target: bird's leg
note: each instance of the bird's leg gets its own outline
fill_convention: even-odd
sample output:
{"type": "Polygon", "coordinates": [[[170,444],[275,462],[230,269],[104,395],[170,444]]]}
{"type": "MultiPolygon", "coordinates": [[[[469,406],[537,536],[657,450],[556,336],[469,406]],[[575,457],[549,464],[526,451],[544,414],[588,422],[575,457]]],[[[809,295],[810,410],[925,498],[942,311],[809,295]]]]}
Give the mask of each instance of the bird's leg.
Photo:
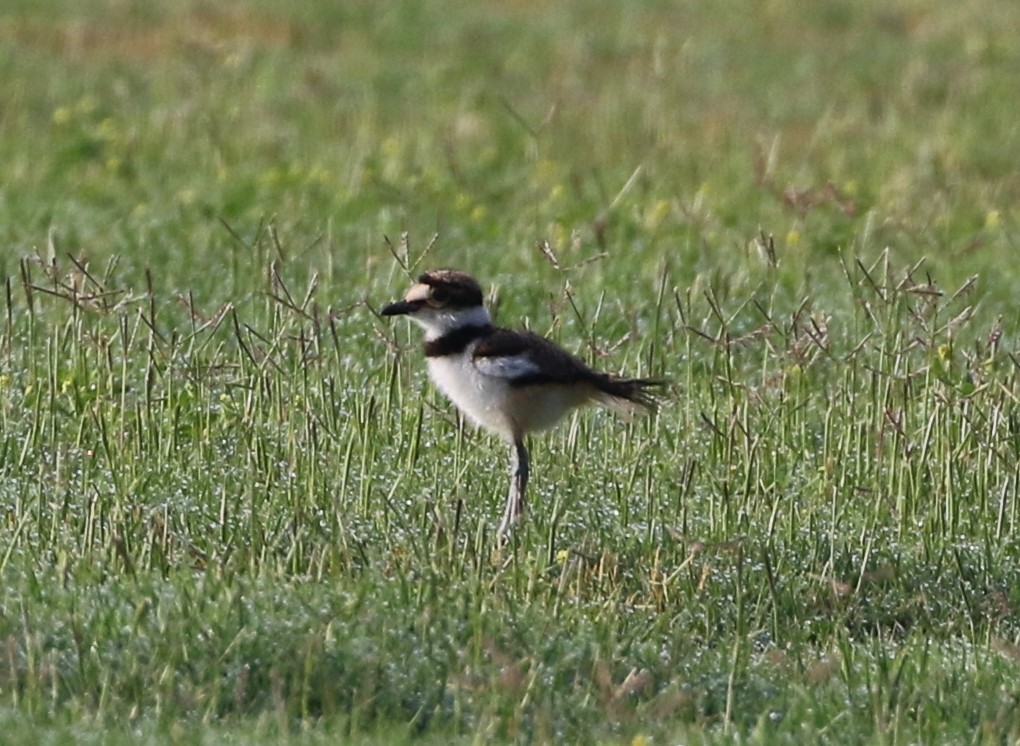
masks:
{"type": "Polygon", "coordinates": [[[525,493],[529,477],[530,465],[529,453],[521,437],[516,437],[511,451],[511,465],[510,484],[503,517],[498,533],[501,540],[506,540],[513,525],[519,522],[525,507],[525,493]]]}

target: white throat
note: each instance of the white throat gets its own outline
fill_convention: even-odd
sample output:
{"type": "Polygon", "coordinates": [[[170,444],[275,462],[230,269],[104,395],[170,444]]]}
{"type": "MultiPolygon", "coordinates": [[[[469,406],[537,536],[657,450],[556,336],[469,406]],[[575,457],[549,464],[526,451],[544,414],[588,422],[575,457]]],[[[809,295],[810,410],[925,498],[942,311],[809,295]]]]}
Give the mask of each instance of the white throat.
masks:
{"type": "Polygon", "coordinates": [[[409,317],[410,319],[425,329],[425,341],[432,341],[458,329],[471,326],[484,326],[490,324],[491,320],[488,310],[481,305],[468,308],[454,309],[438,309],[424,308],[409,317]]]}

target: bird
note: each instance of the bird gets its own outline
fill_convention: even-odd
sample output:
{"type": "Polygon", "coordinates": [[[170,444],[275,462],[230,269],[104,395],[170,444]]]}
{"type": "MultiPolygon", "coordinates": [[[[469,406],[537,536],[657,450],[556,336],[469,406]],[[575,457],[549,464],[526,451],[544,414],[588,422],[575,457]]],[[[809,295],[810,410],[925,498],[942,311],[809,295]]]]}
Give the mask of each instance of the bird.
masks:
{"type": "Polygon", "coordinates": [[[424,329],[424,352],[431,381],[473,425],[496,434],[510,445],[510,483],[498,536],[503,543],[524,514],[531,464],[524,437],[530,433],[550,429],[574,409],[590,403],[600,404],[625,416],[645,410],[654,412],[660,399],[658,391],[666,382],[657,379],[620,377],[597,371],[550,340],[529,331],[520,331],[494,326],[479,283],[468,273],[453,269],[435,269],[420,274],[401,300],[388,304],[380,312],[383,317],[404,316],[424,329]]]}

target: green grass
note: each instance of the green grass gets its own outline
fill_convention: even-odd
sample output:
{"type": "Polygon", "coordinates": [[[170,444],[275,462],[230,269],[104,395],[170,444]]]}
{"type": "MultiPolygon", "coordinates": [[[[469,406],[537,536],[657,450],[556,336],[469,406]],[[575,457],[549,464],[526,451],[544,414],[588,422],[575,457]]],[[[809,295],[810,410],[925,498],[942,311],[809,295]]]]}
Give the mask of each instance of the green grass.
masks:
{"type": "Polygon", "coordinates": [[[1020,10],[1009,3],[661,3],[343,4],[62,2],[8,2],[0,15],[0,164],[0,725],[11,742],[168,742],[999,743],[1020,739],[1020,385],[1018,381],[1016,91],[1020,89],[1020,10]],[[405,290],[408,270],[460,266],[482,279],[502,323],[544,332],[605,369],[669,378],[672,398],[657,416],[629,423],[587,411],[533,442],[532,511],[508,548],[496,546],[507,453],[493,437],[459,428],[454,411],[427,385],[417,332],[374,313],[405,290]]]}

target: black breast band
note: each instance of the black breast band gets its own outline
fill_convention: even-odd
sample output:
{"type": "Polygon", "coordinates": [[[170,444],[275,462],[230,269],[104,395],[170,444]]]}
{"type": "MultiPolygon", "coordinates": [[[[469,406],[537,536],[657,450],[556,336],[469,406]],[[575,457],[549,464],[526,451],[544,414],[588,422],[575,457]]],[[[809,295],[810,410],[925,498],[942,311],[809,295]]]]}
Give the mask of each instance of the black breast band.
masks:
{"type": "Polygon", "coordinates": [[[485,325],[471,325],[458,328],[436,339],[425,342],[425,357],[440,357],[462,353],[470,343],[478,339],[493,334],[494,328],[490,323],[485,325]]]}

